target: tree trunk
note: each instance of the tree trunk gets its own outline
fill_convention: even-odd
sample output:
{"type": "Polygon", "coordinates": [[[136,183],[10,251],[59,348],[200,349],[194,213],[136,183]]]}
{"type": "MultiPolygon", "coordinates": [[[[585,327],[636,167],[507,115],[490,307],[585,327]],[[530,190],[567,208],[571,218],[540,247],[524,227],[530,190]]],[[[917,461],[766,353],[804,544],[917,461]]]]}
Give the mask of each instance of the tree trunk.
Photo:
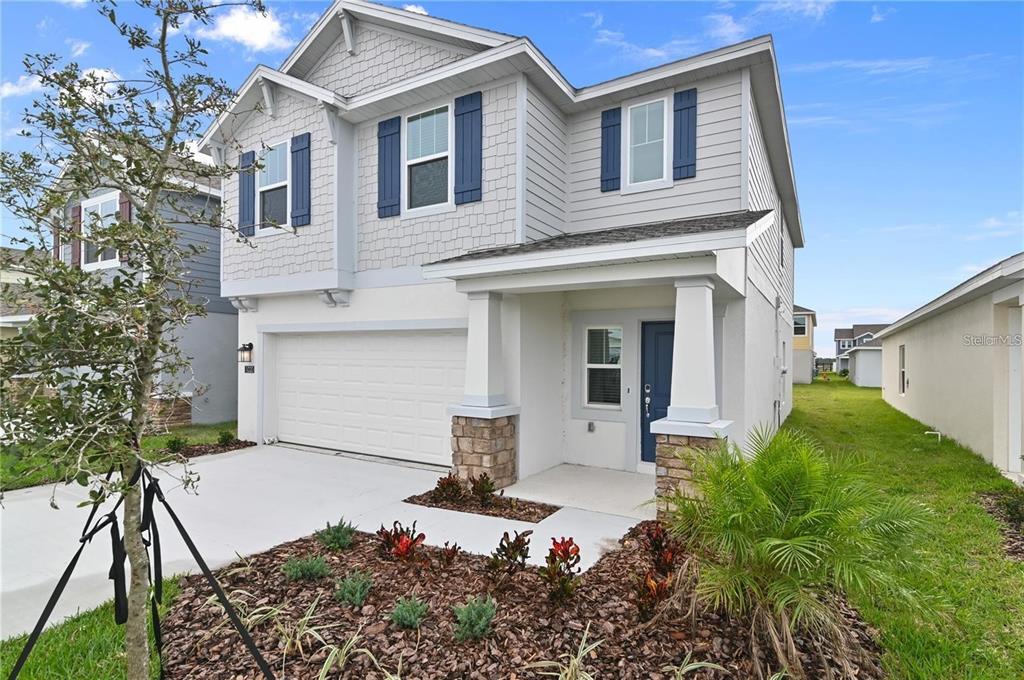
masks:
{"type": "MultiPolygon", "coordinates": [[[[150,589],[149,576],[149,559],[141,534],[141,482],[137,482],[124,493],[124,541],[130,567],[128,602],[128,616],[125,634],[127,680],[150,680],[150,665],[149,630],[148,626],[150,589]]],[[[125,479],[132,479],[140,462],[136,460],[124,468],[125,479]]]]}

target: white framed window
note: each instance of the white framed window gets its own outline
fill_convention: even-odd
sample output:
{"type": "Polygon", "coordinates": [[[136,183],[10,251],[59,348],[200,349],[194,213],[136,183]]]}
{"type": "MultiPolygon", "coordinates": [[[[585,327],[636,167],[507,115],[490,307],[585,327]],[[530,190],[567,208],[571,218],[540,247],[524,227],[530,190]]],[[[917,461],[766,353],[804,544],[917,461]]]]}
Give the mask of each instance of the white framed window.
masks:
{"type": "MultiPolygon", "coordinates": [[[[118,220],[119,202],[120,195],[118,191],[112,191],[84,200],[81,205],[82,235],[87,238],[95,226],[109,226],[118,220]]],[[[81,265],[84,270],[94,270],[115,267],[120,264],[116,248],[101,248],[83,238],[81,242],[81,265]]]]}
{"type": "Polygon", "coordinates": [[[585,405],[589,407],[620,409],[621,405],[621,387],[622,381],[621,370],[623,332],[621,327],[603,326],[585,328],[586,336],[584,376],[585,388],[584,395],[585,405]]]}
{"type": "Polygon", "coordinates": [[[899,369],[898,370],[899,394],[904,395],[907,391],[906,360],[906,356],[905,345],[899,345],[898,352],[899,369]]]}
{"type": "Polygon", "coordinates": [[[405,129],[401,137],[403,163],[402,174],[402,214],[419,215],[448,211],[454,208],[454,165],[451,158],[451,140],[454,136],[453,105],[447,104],[406,116],[404,120],[405,129]]]}
{"type": "Polygon", "coordinates": [[[256,235],[279,233],[289,227],[290,203],[291,199],[289,190],[290,168],[289,142],[283,141],[269,146],[260,152],[257,160],[261,167],[257,172],[255,205],[257,222],[256,235]]]}
{"type": "Polygon", "coordinates": [[[670,96],[664,96],[654,99],[643,100],[624,106],[625,119],[622,157],[625,161],[625,174],[622,191],[626,193],[664,188],[672,186],[671,171],[671,113],[670,96]]]}
{"type": "Polygon", "coordinates": [[[793,332],[794,336],[807,336],[807,316],[794,316],[794,328],[793,332]]]}
{"type": "Polygon", "coordinates": [[[853,347],[853,339],[843,339],[839,341],[839,345],[840,349],[848,349],[853,347]]]}

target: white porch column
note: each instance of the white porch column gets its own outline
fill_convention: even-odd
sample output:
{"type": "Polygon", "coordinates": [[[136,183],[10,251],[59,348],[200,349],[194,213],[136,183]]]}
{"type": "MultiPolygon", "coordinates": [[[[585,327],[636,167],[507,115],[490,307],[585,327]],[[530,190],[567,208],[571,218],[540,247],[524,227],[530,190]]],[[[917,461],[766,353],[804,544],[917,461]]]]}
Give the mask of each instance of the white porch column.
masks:
{"type": "Polygon", "coordinates": [[[465,389],[462,405],[472,407],[492,407],[505,405],[507,401],[504,391],[504,373],[501,320],[501,308],[502,294],[493,292],[469,292],[468,296],[469,304],[465,389]]]}
{"type": "Polygon", "coordinates": [[[719,414],[715,374],[716,359],[715,354],[713,305],[712,300],[713,282],[705,278],[679,279],[675,284],[676,290],[675,323],[670,401],[666,420],[699,423],[710,423],[718,420],[719,414]]]}

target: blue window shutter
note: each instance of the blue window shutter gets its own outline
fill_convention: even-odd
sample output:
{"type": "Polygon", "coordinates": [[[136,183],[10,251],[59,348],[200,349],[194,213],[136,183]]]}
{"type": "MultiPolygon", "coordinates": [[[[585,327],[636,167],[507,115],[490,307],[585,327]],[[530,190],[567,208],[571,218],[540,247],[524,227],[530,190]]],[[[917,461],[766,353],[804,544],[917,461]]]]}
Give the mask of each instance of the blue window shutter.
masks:
{"type": "Polygon", "coordinates": [[[290,223],[292,227],[306,226],[310,224],[311,218],[311,179],[310,156],[310,133],[307,132],[293,137],[291,141],[291,208],[290,223]]]}
{"type": "Polygon", "coordinates": [[[673,179],[676,180],[695,177],[696,171],[696,115],[697,93],[696,89],[674,92],[673,141],[673,179]]]}
{"type": "Polygon", "coordinates": [[[238,189],[238,201],[239,205],[238,222],[239,232],[245,236],[253,236],[255,231],[255,174],[251,169],[255,163],[255,151],[248,151],[241,154],[238,189]]]}
{"type": "Polygon", "coordinates": [[[454,146],[455,178],[454,195],[456,204],[463,204],[482,200],[482,96],[480,91],[455,99],[454,104],[455,126],[455,142],[454,146]]]}
{"type": "Polygon", "coordinates": [[[400,194],[401,164],[400,131],[401,120],[399,116],[388,120],[381,121],[378,125],[378,214],[380,218],[395,216],[400,214],[400,194]]]}
{"type": "Polygon", "coordinates": [[[601,117],[601,192],[620,190],[621,162],[621,108],[616,108],[603,111],[601,117]]]}

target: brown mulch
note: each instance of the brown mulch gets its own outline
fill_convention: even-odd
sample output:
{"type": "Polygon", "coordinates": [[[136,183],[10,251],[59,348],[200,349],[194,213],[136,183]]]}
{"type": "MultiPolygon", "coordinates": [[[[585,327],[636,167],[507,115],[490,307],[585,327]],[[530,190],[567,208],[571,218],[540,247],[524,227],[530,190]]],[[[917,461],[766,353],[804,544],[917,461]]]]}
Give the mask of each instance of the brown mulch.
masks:
{"type": "Polygon", "coordinates": [[[228,444],[221,444],[217,443],[188,445],[181,451],[175,454],[184,458],[191,459],[206,455],[226,452],[244,448],[256,446],[256,442],[245,440],[235,440],[228,444]]]}
{"type": "Polygon", "coordinates": [[[485,515],[533,523],[538,523],[561,508],[555,505],[508,497],[501,495],[493,495],[491,501],[487,504],[481,504],[475,496],[467,496],[462,502],[442,501],[435,500],[431,491],[423,493],[406,498],[404,502],[424,506],[485,515]]]}
{"type": "MultiPolygon", "coordinates": [[[[519,574],[505,590],[492,593],[499,604],[491,633],[481,641],[455,642],[452,607],[493,589],[481,555],[460,554],[449,568],[441,566],[439,548],[420,548],[429,562],[418,567],[379,558],[376,538],[360,532],[349,550],[329,553],[313,536],[287,543],[217,573],[226,591],[252,608],[261,605],[283,606],[288,612],[278,621],[291,623],[300,617],[319,595],[316,624],[334,625],[320,632],[328,642],[339,646],[360,629],[359,647],[367,647],[385,668],[394,673],[401,661],[403,679],[473,678],[526,680],[543,677],[523,667],[532,662],[555,659],[578,648],[585,626],[590,623],[590,641],[603,641],[586,662],[586,668],[599,679],[668,680],[663,666],[678,663],[691,651],[692,661],[707,660],[727,667],[729,675],[707,670],[691,674],[691,678],[753,678],[746,625],[717,614],[701,611],[694,622],[664,616],[648,628],[638,623],[635,596],[636,579],[652,565],[645,549],[640,548],[635,527],[621,542],[581,576],[579,588],[565,606],[550,602],[538,569],[531,568],[519,574]],[[373,573],[374,585],[363,608],[356,610],[333,599],[334,581],[357,569],[373,573]],[[333,577],[312,582],[285,582],[280,567],[289,556],[324,555],[333,577]],[[430,610],[419,631],[398,630],[388,619],[398,597],[413,594],[430,603],[430,610]]],[[[219,609],[206,603],[211,591],[201,575],[183,578],[181,591],[164,621],[164,656],[168,679],[260,678],[253,661],[219,609]]],[[[327,653],[310,639],[306,659],[295,653],[283,660],[276,625],[270,621],[254,627],[251,635],[280,679],[317,678],[327,653]]],[[[857,680],[882,678],[872,632],[851,609],[842,613],[852,627],[851,636],[865,645],[869,662],[855,669],[857,680]]],[[[343,672],[332,670],[328,677],[374,680],[384,677],[365,654],[352,657],[343,672]]],[[[828,677],[817,654],[803,654],[808,678],[828,677]]],[[[535,540],[534,551],[547,549],[544,541],[535,540]]]]}
{"type": "Polygon", "coordinates": [[[1008,558],[1015,561],[1024,561],[1024,527],[1011,522],[1004,511],[997,502],[999,494],[995,493],[978,494],[979,502],[986,511],[996,519],[1000,526],[1004,550],[1008,558]]]}

